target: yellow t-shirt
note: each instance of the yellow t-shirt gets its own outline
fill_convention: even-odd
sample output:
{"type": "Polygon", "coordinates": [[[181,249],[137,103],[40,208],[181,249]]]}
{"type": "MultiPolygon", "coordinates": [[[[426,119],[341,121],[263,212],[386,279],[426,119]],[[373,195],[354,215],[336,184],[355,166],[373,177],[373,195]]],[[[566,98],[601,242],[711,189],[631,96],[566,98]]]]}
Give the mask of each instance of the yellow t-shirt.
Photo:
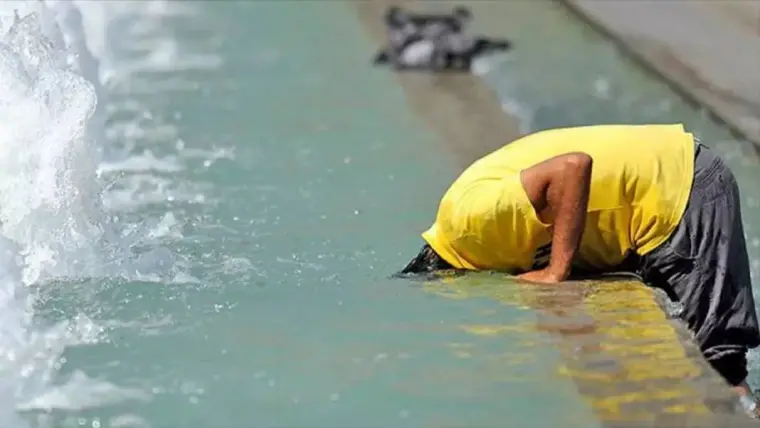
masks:
{"type": "Polygon", "coordinates": [[[665,241],[674,230],[685,211],[693,179],[694,159],[694,138],[680,125],[602,125],[548,130],[525,136],[478,160],[462,173],[442,198],[435,222],[422,236],[440,256],[456,268],[477,270],[488,269],[518,272],[534,269],[548,262],[551,248],[550,226],[540,221],[522,186],[519,172],[550,158],[570,152],[584,152],[592,157],[593,164],[586,224],[574,265],[587,269],[611,269],[619,265],[632,250],[643,256],[665,241]]]}

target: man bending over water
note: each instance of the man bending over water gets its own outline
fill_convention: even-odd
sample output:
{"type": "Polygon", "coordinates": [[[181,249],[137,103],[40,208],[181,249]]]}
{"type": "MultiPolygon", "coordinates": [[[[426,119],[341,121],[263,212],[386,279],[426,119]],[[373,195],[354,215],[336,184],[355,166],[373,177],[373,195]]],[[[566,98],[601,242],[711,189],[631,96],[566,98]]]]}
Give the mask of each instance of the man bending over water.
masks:
{"type": "Polygon", "coordinates": [[[599,273],[607,271],[631,271],[639,274],[646,283],[663,289],[683,306],[681,316],[693,333],[705,357],[740,396],[747,410],[755,410],[755,400],[747,384],[746,350],[760,346],[760,334],[750,279],[750,270],[741,217],[739,189],[731,171],[719,157],[679,125],[606,125],[547,130],[523,137],[475,162],[456,180],[442,198],[434,224],[422,234],[425,244],[419,254],[403,269],[401,273],[424,273],[443,269],[498,270],[516,274],[523,280],[542,283],[559,283],[574,273],[599,273]]]}

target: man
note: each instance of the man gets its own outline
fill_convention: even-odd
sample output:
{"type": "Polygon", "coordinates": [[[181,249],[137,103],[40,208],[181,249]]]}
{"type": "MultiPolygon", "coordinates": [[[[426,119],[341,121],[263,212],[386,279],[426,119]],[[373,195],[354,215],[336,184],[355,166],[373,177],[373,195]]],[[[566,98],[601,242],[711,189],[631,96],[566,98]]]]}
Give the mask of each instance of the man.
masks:
{"type": "Polygon", "coordinates": [[[755,402],[747,383],[747,350],[760,345],[760,334],[750,279],[750,271],[741,217],[739,192],[733,174],[720,158],[679,125],[607,125],[548,130],[525,136],[480,159],[463,172],[442,198],[434,225],[421,235],[427,243],[401,273],[422,273],[443,269],[498,270],[516,274],[523,280],[542,283],[559,283],[573,274],[628,270],[639,274],[646,283],[663,289],[683,306],[681,316],[695,336],[705,357],[737,392],[748,411],[755,409],[755,402]]]}

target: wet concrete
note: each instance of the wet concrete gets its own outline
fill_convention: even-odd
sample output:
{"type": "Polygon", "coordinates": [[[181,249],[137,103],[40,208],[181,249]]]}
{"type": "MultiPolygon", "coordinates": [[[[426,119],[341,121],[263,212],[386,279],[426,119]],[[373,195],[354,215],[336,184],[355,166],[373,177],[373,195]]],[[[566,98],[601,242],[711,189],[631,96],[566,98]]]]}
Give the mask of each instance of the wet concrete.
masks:
{"type": "Polygon", "coordinates": [[[609,37],[634,58],[666,80],[675,89],[685,97],[703,106],[742,136],[760,145],[760,0],[699,0],[695,1],[619,0],[596,1],[592,0],[560,0],[562,4],[609,37]]]}

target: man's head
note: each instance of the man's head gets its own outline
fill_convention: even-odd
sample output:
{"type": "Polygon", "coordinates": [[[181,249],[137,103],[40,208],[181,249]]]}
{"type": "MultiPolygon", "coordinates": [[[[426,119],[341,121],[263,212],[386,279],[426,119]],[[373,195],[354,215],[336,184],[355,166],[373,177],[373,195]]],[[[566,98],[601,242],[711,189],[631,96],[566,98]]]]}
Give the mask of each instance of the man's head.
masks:
{"type": "Polygon", "coordinates": [[[453,269],[453,267],[441,257],[426,243],[419,252],[399,273],[399,275],[422,274],[431,273],[443,270],[453,269]]]}

